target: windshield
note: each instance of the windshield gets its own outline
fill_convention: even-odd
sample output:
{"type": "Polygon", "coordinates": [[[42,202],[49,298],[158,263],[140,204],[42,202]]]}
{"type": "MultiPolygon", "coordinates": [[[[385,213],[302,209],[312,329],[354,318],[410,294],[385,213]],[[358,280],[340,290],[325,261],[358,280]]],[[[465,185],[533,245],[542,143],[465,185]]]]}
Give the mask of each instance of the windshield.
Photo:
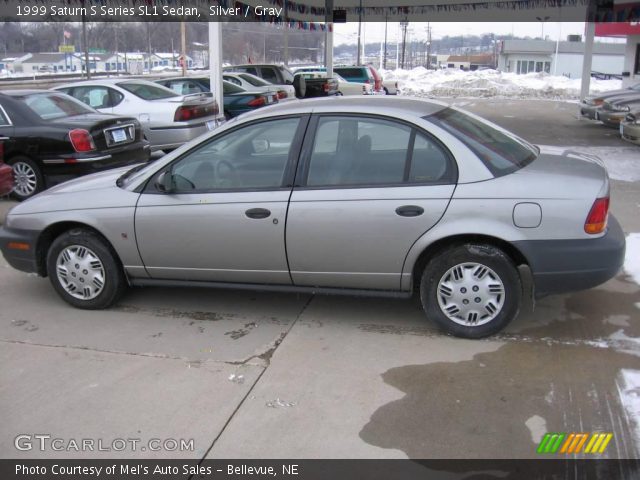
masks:
{"type": "Polygon", "coordinates": [[[487,122],[483,121],[476,117],[452,108],[447,108],[431,115],[422,117],[442,128],[453,135],[461,141],[481,159],[494,176],[499,177],[513,172],[527,165],[537,157],[538,152],[535,147],[516,136],[504,130],[495,127],[487,122]]]}
{"type": "Polygon", "coordinates": [[[39,93],[25,96],[20,98],[31,110],[44,120],[48,120],[92,113],[96,113],[96,111],[83,103],[72,98],[64,94],[56,93],[39,93]]]}
{"type": "Polygon", "coordinates": [[[141,82],[124,82],[116,84],[120,87],[140,98],[147,100],[156,100],[170,98],[178,96],[177,94],[165,87],[141,82]]]}
{"type": "Polygon", "coordinates": [[[259,78],[249,74],[241,73],[237,75],[247,82],[254,86],[271,86],[273,85],[259,78]]]}

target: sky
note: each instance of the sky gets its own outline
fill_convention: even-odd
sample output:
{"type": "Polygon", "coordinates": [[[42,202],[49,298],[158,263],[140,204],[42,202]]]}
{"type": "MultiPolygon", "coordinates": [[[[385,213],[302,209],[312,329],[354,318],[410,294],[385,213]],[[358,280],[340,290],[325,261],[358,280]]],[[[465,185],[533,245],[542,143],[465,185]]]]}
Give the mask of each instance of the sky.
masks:
{"type": "MultiPolygon", "coordinates": [[[[569,34],[583,34],[585,24],[581,22],[545,22],[543,26],[540,22],[516,22],[512,23],[504,22],[485,23],[481,22],[430,22],[432,38],[437,39],[445,36],[472,35],[480,35],[485,33],[504,34],[514,34],[520,36],[540,37],[544,28],[544,36],[554,41],[559,37],[564,41],[569,34]]],[[[357,43],[358,22],[352,22],[343,24],[334,24],[334,45],[357,43]]],[[[363,22],[363,28],[364,38],[367,43],[383,41],[384,37],[385,22],[363,22]]],[[[409,26],[410,38],[422,40],[427,40],[427,22],[410,22],[409,26]]],[[[388,41],[394,42],[399,30],[399,22],[388,22],[388,41]]]]}

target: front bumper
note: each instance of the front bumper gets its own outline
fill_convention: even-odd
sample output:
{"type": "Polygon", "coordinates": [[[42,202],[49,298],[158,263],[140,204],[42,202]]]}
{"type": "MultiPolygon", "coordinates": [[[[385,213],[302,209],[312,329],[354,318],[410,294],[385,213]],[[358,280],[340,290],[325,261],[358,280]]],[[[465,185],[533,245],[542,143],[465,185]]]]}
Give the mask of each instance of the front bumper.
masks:
{"type": "Polygon", "coordinates": [[[600,110],[598,113],[598,119],[605,125],[614,128],[619,128],[620,123],[624,120],[628,112],[617,112],[605,110],[600,110]]]}
{"type": "Polygon", "coordinates": [[[640,124],[630,123],[626,122],[622,122],[621,133],[622,138],[627,141],[640,145],[640,124]]]}
{"type": "Polygon", "coordinates": [[[37,273],[42,274],[39,270],[37,259],[37,241],[41,232],[33,230],[26,230],[10,229],[0,225],[0,249],[5,259],[15,269],[30,273],[37,273]]]}
{"type": "Polygon", "coordinates": [[[557,294],[588,289],[604,283],[615,276],[620,270],[624,262],[625,250],[625,236],[619,223],[614,216],[610,215],[606,234],[601,237],[590,239],[562,240],[531,240],[514,242],[514,246],[527,258],[533,276],[536,297],[542,297],[551,294],[557,294]]]}

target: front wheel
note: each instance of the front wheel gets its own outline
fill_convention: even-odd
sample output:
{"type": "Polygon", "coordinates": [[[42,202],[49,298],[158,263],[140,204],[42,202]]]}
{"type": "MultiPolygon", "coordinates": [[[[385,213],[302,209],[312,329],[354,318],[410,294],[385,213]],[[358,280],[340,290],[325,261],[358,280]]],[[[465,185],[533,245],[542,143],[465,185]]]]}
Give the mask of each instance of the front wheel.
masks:
{"type": "Polygon", "coordinates": [[[497,333],[516,317],[520,307],[522,292],[520,277],[515,265],[506,254],[494,246],[479,244],[463,244],[445,250],[428,263],[422,275],[420,287],[420,296],[423,308],[428,318],[436,322],[440,328],[453,335],[466,338],[481,338],[497,333]]]}
{"type": "Polygon", "coordinates": [[[54,240],[48,252],[47,259],[47,269],[50,280],[57,293],[68,303],[76,307],[84,309],[101,309],[106,308],[115,303],[124,292],[126,285],[124,274],[115,254],[105,240],[95,232],[84,229],[74,229],[64,233],[54,240]]]}

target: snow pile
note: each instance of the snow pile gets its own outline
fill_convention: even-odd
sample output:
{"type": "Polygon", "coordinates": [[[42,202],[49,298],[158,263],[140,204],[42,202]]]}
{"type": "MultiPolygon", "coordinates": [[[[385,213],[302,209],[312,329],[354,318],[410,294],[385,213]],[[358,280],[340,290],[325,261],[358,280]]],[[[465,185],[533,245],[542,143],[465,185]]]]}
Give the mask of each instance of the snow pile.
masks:
{"type": "Polygon", "coordinates": [[[634,281],[640,285],[640,233],[630,233],[626,239],[626,251],[624,265],[624,270],[634,281]]]}
{"type": "MultiPolygon", "coordinates": [[[[465,71],[454,69],[428,70],[423,67],[418,67],[411,70],[384,70],[380,72],[386,80],[396,80],[400,82],[402,94],[423,97],[491,97],[514,98],[575,99],[580,95],[581,80],[541,73],[518,74],[500,72],[495,70],[465,71]]],[[[591,78],[590,89],[592,93],[622,88],[620,80],[600,80],[591,78]]]]}
{"type": "Polygon", "coordinates": [[[625,410],[627,418],[634,430],[634,435],[636,452],[640,454],[640,371],[631,369],[621,369],[617,382],[617,384],[620,401],[625,410]]]}

